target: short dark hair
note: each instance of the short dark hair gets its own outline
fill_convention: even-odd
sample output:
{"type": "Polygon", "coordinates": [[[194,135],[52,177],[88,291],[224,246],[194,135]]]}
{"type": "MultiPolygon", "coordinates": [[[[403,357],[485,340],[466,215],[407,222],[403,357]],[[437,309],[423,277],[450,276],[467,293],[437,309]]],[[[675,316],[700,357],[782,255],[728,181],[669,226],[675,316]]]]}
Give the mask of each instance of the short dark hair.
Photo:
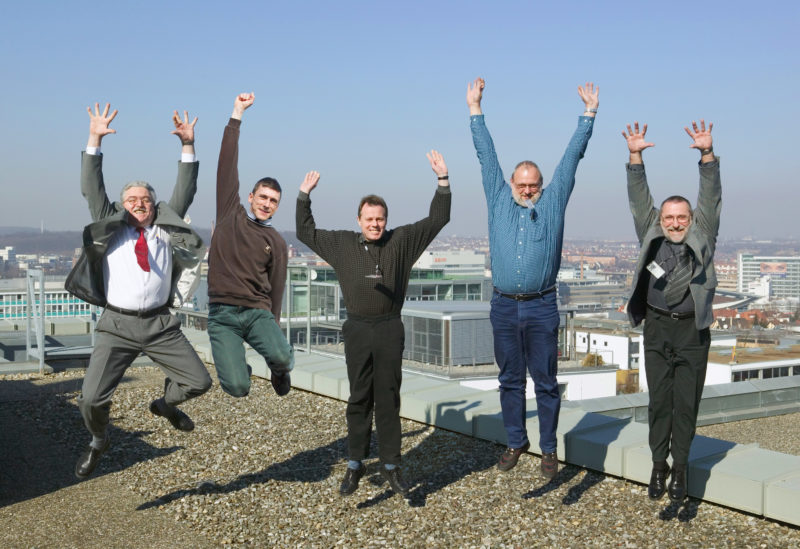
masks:
{"type": "Polygon", "coordinates": [[[277,180],[271,177],[266,177],[257,181],[253,187],[252,194],[255,194],[260,187],[266,187],[274,190],[282,194],[282,190],[280,185],[277,180]]]}
{"type": "Polygon", "coordinates": [[[543,178],[541,170],[535,162],[528,160],[523,160],[516,165],[512,173],[511,178],[512,183],[513,181],[514,174],[519,168],[524,167],[531,168],[535,168],[540,174],[539,182],[543,182],[543,178]]]}
{"type": "Polygon", "coordinates": [[[686,203],[688,207],[690,212],[690,217],[692,214],[692,207],[690,201],[686,198],[680,195],[672,195],[662,201],[661,206],[659,211],[661,212],[665,204],[670,203],[686,203]]]}
{"type": "Polygon", "coordinates": [[[384,199],[377,195],[367,195],[362,198],[359,204],[358,209],[358,217],[360,218],[362,209],[365,204],[373,206],[382,206],[385,212],[385,216],[388,220],[388,207],[384,199]]]}

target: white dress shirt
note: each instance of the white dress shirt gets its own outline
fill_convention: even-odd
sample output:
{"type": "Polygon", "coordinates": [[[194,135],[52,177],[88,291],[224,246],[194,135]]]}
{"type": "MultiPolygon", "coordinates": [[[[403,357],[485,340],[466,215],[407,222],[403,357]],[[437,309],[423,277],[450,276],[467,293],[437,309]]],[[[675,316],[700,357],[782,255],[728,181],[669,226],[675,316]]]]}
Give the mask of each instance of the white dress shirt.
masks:
{"type": "MultiPolygon", "coordinates": [[[[164,229],[154,225],[146,228],[144,233],[148,248],[149,272],[144,271],[139,265],[136,257],[135,246],[139,236],[138,230],[130,225],[125,225],[116,231],[112,237],[103,262],[103,275],[107,302],[115,307],[139,311],[145,311],[165,305],[170,297],[172,270],[172,258],[170,236],[164,229]]],[[[181,162],[191,163],[196,160],[196,155],[182,153],[181,162]]],[[[99,147],[86,147],[86,154],[98,155],[102,154],[99,147]]]]}

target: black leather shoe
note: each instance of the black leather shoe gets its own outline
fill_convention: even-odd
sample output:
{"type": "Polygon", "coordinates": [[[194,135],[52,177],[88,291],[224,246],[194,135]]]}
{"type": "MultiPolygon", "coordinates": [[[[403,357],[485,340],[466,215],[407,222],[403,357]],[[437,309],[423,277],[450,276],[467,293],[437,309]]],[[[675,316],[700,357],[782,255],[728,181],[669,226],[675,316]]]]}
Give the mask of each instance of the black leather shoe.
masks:
{"type": "Polygon", "coordinates": [[[345,496],[352,494],[358,488],[359,482],[366,472],[366,467],[362,464],[358,469],[353,469],[349,467],[347,469],[339,490],[340,495],[345,496]]]}
{"type": "Polygon", "coordinates": [[[103,446],[99,450],[89,445],[80,457],[75,467],[75,474],[78,478],[85,479],[94,471],[102,455],[110,447],[110,438],[107,437],[103,446]]]}
{"type": "Polygon", "coordinates": [[[501,455],[497,464],[497,468],[502,471],[507,471],[515,467],[521,454],[527,451],[530,447],[530,443],[526,442],[521,448],[507,448],[503,454],[501,455]]]}
{"type": "Polygon", "coordinates": [[[663,466],[654,466],[651,475],[651,477],[648,489],[648,495],[650,499],[657,500],[661,498],[666,491],[666,480],[670,472],[670,468],[666,464],[663,466]]]}
{"type": "Polygon", "coordinates": [[[687,473],[685,468],[673,468],[673,469],[668,489],[670,501],[678,503],[683,501],[687,495],[687,473]]]}
{"type": "Polygon", "coordinates": [[[291,380],[290,375],[287,371],[286,373],[282,374],[271,373],[270,381],[275,391],[278,396],[284,396],[289,393],[291,385],[291,380]]]}
{"type": "Polygon", "coordinates": [[[169,420],[173,427],[179,430],[187,432],[193,430],[195,426],[189,416],[176,407],[168,405],[163,397],[153,401],[150,406],[150,412],[158,416],[164,417],[169,420]]]}
{"type": "Polygon", "coordinates": [[[390,470],[383,466],[380,469],[381,475],[387,480],[391,488],[394,492],[404,496],[409,492],[410,486],[404,481],[400,472],[400,467],[396,467],[390,470]]]}

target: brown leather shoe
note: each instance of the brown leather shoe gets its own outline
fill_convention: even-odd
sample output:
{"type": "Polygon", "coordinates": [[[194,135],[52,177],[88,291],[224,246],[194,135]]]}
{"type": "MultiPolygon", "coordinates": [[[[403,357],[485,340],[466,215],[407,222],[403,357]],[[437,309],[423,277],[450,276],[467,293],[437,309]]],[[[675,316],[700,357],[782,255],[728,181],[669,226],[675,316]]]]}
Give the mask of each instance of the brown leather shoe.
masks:
{"type": "Polygon", "coordinates": [[[556,451],[549,453],[543,453],[542,455],[540,469],[543,476],[548,479],[552,479],[556,477],[558,472],[558,460],[556,451]]]}
{"type": "Polygon", "coordinates": [[[497,468],[502,471],[508,471],[515,467],[521,454],[527,451],[530,447],[530,443],[526,442],[521,448],[507,448],[500,457],[497,464],[497,468]]]}

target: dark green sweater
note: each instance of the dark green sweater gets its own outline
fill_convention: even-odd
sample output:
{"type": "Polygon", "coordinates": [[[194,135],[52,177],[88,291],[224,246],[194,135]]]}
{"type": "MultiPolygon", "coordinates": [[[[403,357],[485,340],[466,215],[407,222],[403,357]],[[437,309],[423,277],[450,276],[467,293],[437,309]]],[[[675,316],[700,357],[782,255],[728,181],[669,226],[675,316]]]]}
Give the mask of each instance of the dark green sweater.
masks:
{"type": "Polygon", "coordinates": [[[341,287],[348,313],[364,317],[374,317],[392,314],[400,314],[404,301],[412,266],[448,221],[450,216],[451,196],[449,186],[438,186],[430,206],[429,216],[415,223],[401,226],[385,232],[381,240],[374,243],[366,241],[360,232],[341,230],[332,231],[316,229],[309,195],[301,191],[297,199],[296,218],[296,231],[298,239],[308,246],[335,269],[341,287]],[[376,260],[380,268],[381,278],[366,278],[375,273],[376,260]]]}

